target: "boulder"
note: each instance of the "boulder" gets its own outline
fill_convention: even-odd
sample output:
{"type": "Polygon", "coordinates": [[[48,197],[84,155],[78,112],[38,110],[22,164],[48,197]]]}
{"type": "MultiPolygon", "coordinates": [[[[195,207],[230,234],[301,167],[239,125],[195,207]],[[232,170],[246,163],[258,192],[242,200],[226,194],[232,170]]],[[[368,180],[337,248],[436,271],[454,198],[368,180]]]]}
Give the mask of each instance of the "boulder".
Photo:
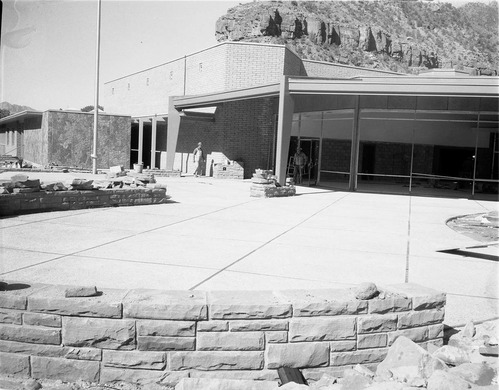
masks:
{"type": "Polygon", "coordinates": [[[428,380],[427,390],[466,390],[472,387],[471,385],[460,377],[453,375],[445,371],[437,370],[432,374],[428,380]]]}
{"type": "Polygon", "coordinates": [[[313,389],[322,390],[326,390],[330,388],[330,387],[338,382],[338,378],[332,376],[327,374],[324,374],[319,381],[315,382],[312,387],[313,389]]]}
{"type": "Polygon", "coordinates": [[[372,383],[372,379],[352,369],[348,369],[344,371],[344,377],[339,380],[342,389],[349,390],[361,390],[366,388],[372,383]]]}
{"type": "Polygon", "coordinates": [[[455,346],[449,345],[444,345],[435,351],[432,356],[436,358],[440,359],[448,365],[457,366],[461,364],[470,362],[470,356],[467,350],[455,346]]]}
{"type": "Polygon", "coordinates": [[[41,185],[41,189],[47,191],[66,191],[67,189],[67,187],[61,182],[43,182],[41,185]]]}
{"type": "Polygon", "coordinates": [[[466,381],[479,386],[486,386],[492,384],[492,380],[496,374],[495,370],[487,364],[483,363],[479,364],[477,363],[465,363],[456,367],[449,369],[449,373],[459,377],[466,381]]]}
{"type": "Polygon", "coordinates": [[[428,352],[408,338],[404,336],[399,336],[389,349],[386,358],[378,365],[376,374],[384,379],[389,379],[394,376],[393,370],[406,381],[419,381],[419,379],[427,380],[436,370],[447,370],[446,364],[439,359],[432,357],[428,352]]]}
{"type": "Polygon", "coordinates": [[[93,188],[93,180],[81,179],[75,178],[77,179],[73,179],[70,183],[71,188],[74,190],[92,190],[93,188]]]}
{"type": "Polygon", "coordinates": [[[94,180],[93,183],[93,188],[96,189],[103,189],[112,188],[112,181],[108,180],[94,180]]]}
{"type": "Polygon", "coordinates": [[[370,282],[366,282],[361,284],[355,288],[355,295],[356,299],[363,300],[367,300],[371,299],[375,297],[379,294],[379,291],[377,287],[374,283],[370,282]]]}

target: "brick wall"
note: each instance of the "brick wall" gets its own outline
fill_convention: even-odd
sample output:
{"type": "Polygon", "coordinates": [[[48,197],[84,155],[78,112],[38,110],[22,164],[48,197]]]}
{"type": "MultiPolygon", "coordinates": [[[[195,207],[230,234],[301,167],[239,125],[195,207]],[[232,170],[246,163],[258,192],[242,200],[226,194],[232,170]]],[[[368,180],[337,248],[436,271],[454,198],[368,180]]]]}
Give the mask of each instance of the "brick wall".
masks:
{"type": "Polygon", "coordinates": [[[282,45],[274,45],[253,43],[225,42],[217,45],[172,61],[119,78],[105,83],[103,90],[103,105],[107,112],[125,114],[134,116],[147,114],[164,113],[168,112],[168,96],[192,95],[251,87],[279,82],[283,74],[285,52],[287,60],[286,71],[298,76],[305,72],[298,58],[282,45]]]}
{"type": "Polygon", "coordinates": [[[267,169],[269,164],[272,164],[272,151],[274,132],[274,116],[276,112],[277,98],[264,98],[241,101],[226,102],[217,109],[215,116],[215,122],[199,122],[183,119],[181,123],[176,149],[177,153],[192,153],[198,142],[202,142],[206,155],[215,152],[221,152],[230,160],[242,162],[244,167],[244,178],[250,178],[255,169],[267,169]]]}
{"type": "Polygon", "coordinates": [[[286,50],[285,46],[253,43],[241,44],[236,43],[227,45],[226,70],[226,79],[225,90],[239,89],[280,82],[284,71],[284,59],[286,50]]]}
{"type": "Polygon", "coordinates": [[[127,206],[149,204],[158,204],[166,202],[166,188],[141,188],[131,189],[107,189],[79,191],[75,190],[70,191],[36,192],[5,194],[0,194],[0,215],[3,216],[37,212],[69,210],[102,207],[127,206]]]}
{"type": "Polygon", "coordinates": [[[20,283],[9,283],[0,290],[0,373],[72,381],[81,380],[104,383],[123,381],[138,383],[154,381],[172,385],[184,377],[212,377],[277,380],[276,368],[283,366],[301,368],[308,379],[314,379],[326,372],[340,375],[343,370],[357,364],[372,366],[383,360],[389,346],[402,334],[425,347],[429,343],[442,346],[445,294],[413,284],[401,284],[386,287],[384,296],[368,300],[357,300],[352,290],[284,291],[215,291],[102,290],[100,296],[79,298],[65,298],[66,287],[50,285],[24,285],[20,283]]]}

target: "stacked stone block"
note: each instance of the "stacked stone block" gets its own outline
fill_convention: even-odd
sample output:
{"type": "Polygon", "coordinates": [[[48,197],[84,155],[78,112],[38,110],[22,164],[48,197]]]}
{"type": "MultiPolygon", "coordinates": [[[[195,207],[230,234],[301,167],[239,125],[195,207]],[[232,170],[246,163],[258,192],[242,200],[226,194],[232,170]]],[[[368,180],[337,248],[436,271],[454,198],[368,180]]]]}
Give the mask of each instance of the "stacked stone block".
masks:
{"type": "Polygon", "coordinates": [[[145,205],[166,203],[169,197],[166,194],[166,188],[162,188],[158,185],[150,185],[150,188],[110,189],[88,190],[80,190],[45,192],[14,193],[10,194],[0,194],[0,216],[13,215],[36,212],[70,210],[103,207],[145,205]]]}
{"type": "Polygon", "coordinates": [[[413,284],[388,286],[389,296],[359,301],[351,290],[283,291],[214,291],[102,290],[100,295],[91,297],[65,298],[65,287],[49,285],[24,285],[8,283],[0,293],[0,373],[27,377],[108,383],[123,381],[144,384],[154,382],[171,385],[185,377],[210,378],[277,380],[277,368],[284,366],[300,368],[308,379],[317,379],[325,373],[340,375],[343,370],[357,364],[372,367],[383,360],[389,347],[399,335],[407,336],[423,346],[430,344],[442,346],[445,294],[413,284]]]}
{"type": "Polygon", "coordinates": [[[265,170],[257,169],[253,175],[252,180],[252,184],[250,188],[250,196],[255,197],[282,197],[293,196],[296,194],[296,190],[294,186],[290,185],[282,186],[278,186],[276,179],[271,170],[265,170]]]}
{"type": "Polygon", "coordinates": [[[219,179],[236,179],[240,180],[244,179],[244,167],[236,161],[233,161],[228,164],[226,163],[214,164],[213,169],[213,177],[219,179]]]}

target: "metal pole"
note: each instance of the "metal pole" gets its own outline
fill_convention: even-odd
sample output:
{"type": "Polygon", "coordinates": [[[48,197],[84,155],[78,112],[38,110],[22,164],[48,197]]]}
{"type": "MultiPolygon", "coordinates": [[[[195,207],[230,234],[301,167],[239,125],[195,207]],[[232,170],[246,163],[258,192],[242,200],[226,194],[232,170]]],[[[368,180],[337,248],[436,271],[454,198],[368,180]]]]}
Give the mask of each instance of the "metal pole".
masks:
{"type": "Polygon", "coordinates": [[[479,110],[478,114],[477,123],[477,127],[475,143],[474,162],[473,167],[473,171],[472,192],[472,198],[474,198],[475,192],[476,171],[477,164],[477,160],[478,156],[477,157],[478,149],[478,138],[480,130],[480,116],[481,112],[479,110]]]}
{"type": "Polygon", "coordinates": [[[100,50],[100,39],[101,17],[101,0],[98,0],[97,15],[97,27],[96,50],[96,63],[95,86],[95,91],[94,114],[93,141],[93,151],[91,157],[93,161],[92,168],[93,174],[97,174],[97,130],[98,126],[99,96],[99,72],[100,50]]]}
{"type": "Polygon", "coordinates": [[[415,129],[416,113],[416,109],[414,112],[414,116],[412,124],[412,142],[411,153],[410,172],[409,195],[412,191],[413,168],[414,158],[414,152],[415,144],[414,146],[415,140],[415,129]]]}

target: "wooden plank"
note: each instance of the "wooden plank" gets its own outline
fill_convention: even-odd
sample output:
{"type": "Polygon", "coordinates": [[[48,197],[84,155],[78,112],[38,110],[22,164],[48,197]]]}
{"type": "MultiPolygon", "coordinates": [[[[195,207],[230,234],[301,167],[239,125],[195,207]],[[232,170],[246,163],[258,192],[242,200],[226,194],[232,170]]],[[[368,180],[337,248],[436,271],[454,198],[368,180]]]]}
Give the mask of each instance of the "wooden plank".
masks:
{"type": "Polygon", "coordinates": [[[284,384],[291,382],[294,382],[298,384],[303,384],[307,385],[307,382],[303,376],[300,370],[296,368],[284,367],[282,367],[277,370],[281,383],[284,384]]]}

